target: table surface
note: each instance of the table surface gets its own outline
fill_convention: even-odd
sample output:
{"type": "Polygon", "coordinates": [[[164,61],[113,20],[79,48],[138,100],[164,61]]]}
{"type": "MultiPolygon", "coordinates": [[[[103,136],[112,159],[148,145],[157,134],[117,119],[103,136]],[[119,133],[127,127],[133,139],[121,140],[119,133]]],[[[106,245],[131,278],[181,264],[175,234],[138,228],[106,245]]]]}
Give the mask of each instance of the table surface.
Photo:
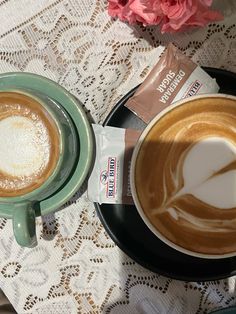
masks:
{"type": "MultiPolygon", "coordinates": [[[[101,123],[120,98],[133,87],[141,82],[156,62],[168,42],[173,42],[184,52],[200,65],[227,69],[236,72],[236,1],[215,1],[214,6],[221,9],[225,17],[223,22],[209,24],[206,28],[173,35],[161,35],[157,27],[131,27],[119,21],[112,21],[106,12],[107,0],[23,0],[0,0],[0,72],[21,71],[36,73],[52,79],[62,85],[82,101],[96,123],[101,123]]],[[[12,225],[10,220],[0,219],[0,286],[11,302],[18,313],[161,313],[207,313],[214,309],[236,304],[235,288],[236,282],[234,277],[223,280],[204,283],[200,282],[183,282],[170,279],[148,271],[127,257],[109,238],[96,215],[93,205],[86,199],[86,184],[59,212],[37,220],[38,247],[32,249],[22,248],[17,245],[12,234],[12,225]]]]}

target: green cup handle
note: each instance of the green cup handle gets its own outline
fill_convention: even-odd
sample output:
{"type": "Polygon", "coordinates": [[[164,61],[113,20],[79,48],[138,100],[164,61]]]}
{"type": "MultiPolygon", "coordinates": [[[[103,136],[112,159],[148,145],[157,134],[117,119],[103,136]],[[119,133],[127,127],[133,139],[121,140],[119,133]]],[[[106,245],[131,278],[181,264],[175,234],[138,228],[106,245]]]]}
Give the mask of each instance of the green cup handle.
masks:
{"type": "Polygon", "coordinates": [[[29,247],[31,248],[37,245],[35,222],[35,212],[33,208],[32,209],[32,204],[28,202],[29,203],[25,203],[17,204],[17,205],[14,210],[13,217],[13,229],[15,237],[16,240],[18,244],[24,247],[29,247]]]}

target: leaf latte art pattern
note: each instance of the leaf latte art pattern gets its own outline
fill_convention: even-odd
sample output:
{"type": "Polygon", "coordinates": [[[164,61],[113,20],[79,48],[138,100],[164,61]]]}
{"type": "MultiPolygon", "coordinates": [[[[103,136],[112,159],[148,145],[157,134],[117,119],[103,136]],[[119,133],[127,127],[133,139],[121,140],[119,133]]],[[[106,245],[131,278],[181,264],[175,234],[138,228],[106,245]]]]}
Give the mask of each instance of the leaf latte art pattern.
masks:
{"type": "Polygon", "coordinates": [[[137,160],[135,172],[136,178],[136,188],[140,203],[147,217],[154,227],[166,238],[185,249],[198,253],[209,254],[217,254],[236,252],[236,126],[236,101],[213,97],[191,101],[186,105],[177,107],[162,117],[155,126],[151,129],[141,147],[137,160]]]}

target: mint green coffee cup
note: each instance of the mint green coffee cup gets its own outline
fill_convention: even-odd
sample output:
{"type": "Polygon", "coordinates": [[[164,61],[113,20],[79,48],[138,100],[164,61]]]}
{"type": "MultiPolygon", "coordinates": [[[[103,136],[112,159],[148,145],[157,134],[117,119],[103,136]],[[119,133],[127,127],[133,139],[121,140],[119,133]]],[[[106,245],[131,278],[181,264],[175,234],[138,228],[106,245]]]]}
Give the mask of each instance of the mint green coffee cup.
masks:
{"type": "MultiPolygon", "coordinates": [[[[44,155],[35,150],[34,158],[27,169],[28,158],[26,151],[31,149],[28,146],[17,148],[20,153],[5,161],[3,155],[0,160],[0,207],[4,207],[11,208],[12,213],[13,229],[16,240],[21,246],[32,247],[37,244],[35,228],[35,213],[34,206],[39,202],[54,194],[64,183],[70,175],[76,162],[78,150],[77,135],[74,125],[70,117],[64,108],[59,104],[44,94],[26,89],[16,89],[13,88],[0,91],[0,129],[15,130],[7,133],[6,140],[6,146],[14,147],[15,143],[14,141],[18,136],[17,127],[21,128],[28,120],[32,118],[32,123],[37,126],[36,137],[40,143],[34,146],[42,148],[46,151],[44,155]],[[11,169],[14,173],[29,172],[28,168],[34,169],[39,159],[42,161],[44,156],[48,156],[48,164],[45,166],[48,173],[41,177],[37,176],[33,177],[30,187],[23,187],[32,179],[24,175],[18,177],[8,173],[5,169],[11,169]],[[12,110],[8,103],[8,99],[22,100],[34,104],[31,116],[27,115],[29,110],[24,111],[24,105],[19,105],[19,108],[12,106],[12,110]],[[48,130],[52,127],[55,133],[47,131],[49,135],[45,135],[46,129],[42,129],[42,135],[38,120],[35,122],[33,118],[40,116],[41,110],[46,117],[45,123],[48,122],[48,130]],[[49,139],[50,145],[46,148],[45,142],[41,143],[44,137],[49,139]],[[24,163],[17,162],[22,159],[24,163]],[[20,184],[22,184],[22,188],[18,189],[20,184]],[[16,163],[10,163],[11,159],[16,163]],[[4,169],[4,172],[1,168],[1,164],[4,169]],[[9,138],[13,139],[9,143],[9,138]],[[7,105],[3,106],[5,101],[7,105]],[[36,114],[33,115],[35,109],[36,114]],[[13,129],[9,128],[13,125],[13,129]]],[[[27,136],[31,138],[34,131],[27,127],[27,136]]],[[[5,145],[4,139],[2,134],[2,144],[5,145]]],[[[23,140],[27,140],[26,134],[23,140]]],[[[38,171],[37,174],[41,171],[42,166],[38,171]]],[[[12,151],[7,148],[6,152],[12,151]]],[[[21,135],[22,130],[18,129],[21,135]]]]}

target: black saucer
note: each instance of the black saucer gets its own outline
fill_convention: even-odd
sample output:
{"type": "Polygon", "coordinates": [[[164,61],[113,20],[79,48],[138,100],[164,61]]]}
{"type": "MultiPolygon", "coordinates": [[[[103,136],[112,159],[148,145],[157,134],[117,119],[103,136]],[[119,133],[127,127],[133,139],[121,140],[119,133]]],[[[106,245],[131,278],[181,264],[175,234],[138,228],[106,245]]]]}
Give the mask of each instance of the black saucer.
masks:
{"type": "MultiPolygon", "coordinates": [[[[104,204],[100,205],[96,203],[95,206],[99,217],[106,230],[115,243],[128,255],[141,265],[157,273],[176,279],[190,281],[199,281],[214,280],[236,275],[236,257],[232,258],[218,259],[211,260],[193,257],[181,253],[171,248],[156,238],[143,222],[134,206],[104,204]]],[[[126,128],[133,128],[142,130],[145,124],[140,120],[124,106],[128,98],[132,96],[137,87],[135,87],[120,100],[106,119],[104,125],[126,128]]],[[[236,74],[223,70],[211,68],[204,68],[210,75],[215,78],[220,86],[220,92],[228,94],[236,95],[236,74]]]]}

